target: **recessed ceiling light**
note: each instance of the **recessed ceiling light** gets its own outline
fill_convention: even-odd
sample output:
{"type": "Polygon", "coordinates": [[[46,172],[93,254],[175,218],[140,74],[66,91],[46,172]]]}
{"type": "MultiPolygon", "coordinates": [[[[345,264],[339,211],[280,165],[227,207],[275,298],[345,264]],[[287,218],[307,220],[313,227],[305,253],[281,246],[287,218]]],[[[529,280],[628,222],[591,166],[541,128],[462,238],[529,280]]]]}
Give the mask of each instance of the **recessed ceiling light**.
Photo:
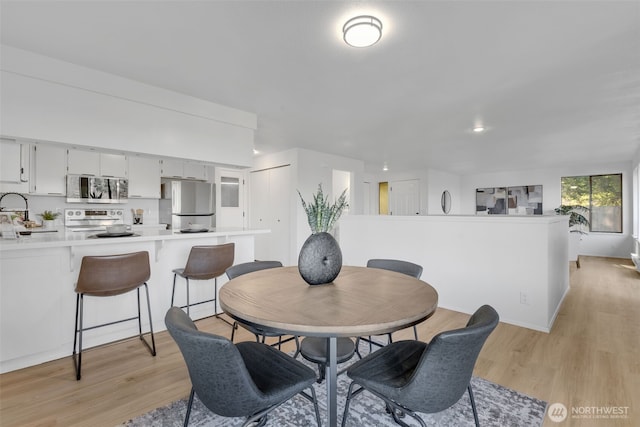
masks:
{"type": "Polygon", "coordinates": [[[388,171],[388,167],[386,163],[383,165],[383,166],[382,170],[384,171],[388,171]]]}
{"type": "Polygon", "coordinates": [[[477,133],[481,133],[481,132],[485,131],[485,127],[481,126],[475,126],[473,129],[473,131],[477,133]]]}
{"type": "Polygon", "coordinates": [[[369,47],[376,43],[380,40],[382,33],[382,22],[377,18],[370,15],[362,15],[350,19],[343,25],[343,40],[349,45],[355,47],[369,47]]]}

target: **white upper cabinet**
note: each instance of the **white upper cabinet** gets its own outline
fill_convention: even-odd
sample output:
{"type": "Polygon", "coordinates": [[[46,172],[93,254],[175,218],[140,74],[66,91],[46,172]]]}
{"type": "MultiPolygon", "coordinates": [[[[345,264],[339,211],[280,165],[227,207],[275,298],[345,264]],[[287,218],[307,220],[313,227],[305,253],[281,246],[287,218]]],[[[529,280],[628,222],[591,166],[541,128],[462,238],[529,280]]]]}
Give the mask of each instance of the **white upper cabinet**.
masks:
{"type": "Polygon", "coordinates": [[[100,153],[100,175],[108,177],[127,177],[127,156],[120,154],[100,153]]]}
{"type": "Polygon", "coordinates": [[[175,159],[162,159],[162,168],[161,177],[172,178],[189,179],[207,181],[207,167],[205,164],[175,159]]]}
{"type": "Polygon", "coordinates": [[[198,163],[186,161],[184,163],[184,178],[191,179],[206,181],[207,179],[207,169],[206,165],[198,163]]]}
{"type": "Polygon", "coordinates": [[[129,198],[144,198],[159,199],[161,186],[160,175],[160,160],[158,159],[133,156],[128,156],[129,175],[128,188],[129,198]]]}
{"type": "Polygon", "coordinates": [[[76,174],[100,176],[115,177],[127,177],[127,156],[120,154],[102,153],[93,151],[73,149],[69,149],[67,158],[69,174],[76,174]]]}
{"type": "Polygon", "coordinates": [[[30,156],[28,143],[22,143],[12,139],[0,138],[0,192],[28,192],[29,165],[29,160],[30,156]]]}
{"type": "Polygon", "coordinates": [[[169,178],[183,178],[184,170],[184,163],[182,160],[172,159],[162,159],[161,162],[161,176],[169,178]]]}
{"type": "Polygon", "coordinates": [[[33,144],[31,160],[32,164],[32,178],[30,184],[30,193],[41,195],[55,195],[62,196],[66,195],[66,180],[67,148],[51,145],[33,144]]]}

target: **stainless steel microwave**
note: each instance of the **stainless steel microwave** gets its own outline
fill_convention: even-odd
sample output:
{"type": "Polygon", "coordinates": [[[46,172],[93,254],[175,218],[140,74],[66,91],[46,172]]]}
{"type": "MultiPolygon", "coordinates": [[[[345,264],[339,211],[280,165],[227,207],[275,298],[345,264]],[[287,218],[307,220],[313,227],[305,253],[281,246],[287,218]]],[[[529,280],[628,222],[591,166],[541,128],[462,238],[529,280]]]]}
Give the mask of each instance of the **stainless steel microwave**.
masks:
{"type": "Polygon", "coordinates": [[[86,175],[67,175],[67,203],[98,203],[102,204],[111,203],[126,203],[128,198],[128,180],[124,178],[101,177],[86,175]]]}

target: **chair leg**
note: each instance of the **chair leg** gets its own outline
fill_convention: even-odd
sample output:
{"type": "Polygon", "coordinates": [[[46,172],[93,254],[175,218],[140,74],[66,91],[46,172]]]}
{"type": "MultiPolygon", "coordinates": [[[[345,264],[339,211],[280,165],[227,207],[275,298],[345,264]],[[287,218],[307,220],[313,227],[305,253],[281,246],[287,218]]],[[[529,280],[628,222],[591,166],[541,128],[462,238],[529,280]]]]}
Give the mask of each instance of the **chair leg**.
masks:
{"type": "Polygon", "coordinates": [[[190,395],[187,406],[184,423],[184,427],[187,427],[189,422],[190,414],[193,402],[195,392],[193,388],[192,387],[190,394],[190,395]]]}
{"type": "Polygon", "coordinates": [[[344,414],[343,412],[342,422],[341,426],[344,427],[345,426],[348,415],[349,406],[352,398],[354,396],[353,392],[353,388],[355,384],[355,382],[351,382],[351,383],[348,389],[347,397],[345,403],[344,414]]]}
{"type": "Polygon", "coordinates": [[[300,346],[299,339],[297,335],[294,335],[294,339],[296,346],[296,350],[293,357],[295,359],[299,355],[300,351],[300,346]]]}
{"type": "Polygon", "coordinates": [[[187,315],[190,316],[190,291],[189,293],[190,287],[189,278],[187,277],[185,278],[186,282],[186,297],[187,295],[186,301],[187,315]]]}
{"type": "Polygon", "coordinates": [[[74,340],[73,351],[72,356],[74,364],[76,376],[76,381],[81,379],[82,346],[82,336],[83,324],[82,320],[83,316],[83,295],[78,292],[76,302],[76,314],[75,323],[74,340]],[[76,344],[78,344],[78,351],[76,354],[76,344]]]}
{"type": "Polygon", "coordinates": [[[472,390],[471,384],[469,384],[468,388],[468,392],[470,399],[471,404],[474,417],[474,419],[476,427],[479,427],[479,422],[478,415],[472,390]]]}
{"type": "Polygon", "coordinates": [[[324,364],[318,364],[319,375],[317,381],[317,383],[321,383],[324,381],[325,377],[326,365],[324,364]]]}
{"type": "Polygon", "coordinates": [[[319,407],[315,390],[313,386],[312,386],[308,388],[310,388],[313,401],[316,418],[317,423],[318,427],[321,427],[321,421],[320,416],[319,407]]]}
{"type": "Polygon", "coordinates": [[[234,340],[235,333],[237,326],[237,322],[234,322],[233,327],[232,325],[232,330],[230,340],[232,343],[234,340]]]}
{"type": "Polygon", "coordinates": [[[414,335],[416,342],[418,339],[418,335],[417,328],[414,324],[413,328],[414,330],[414,335]]]}
{"type": "Polygon", "coordinates": [[[220,314],[217,310],[218,303],[217,299],[218,295],[217,286],[217,278],[218,277],[214,278],[214,296],[213,300],[214,304],[214,316],[218,319],[223,321],[233,327],[233,324],[224,318],[220,317],[221,312],[220,314]]]}
{"type": "Polygon", "coordinates": [[[174,306],[174,299],[175,293],[176,279],[177,275],[178,274],[174,273],[173,284],[172,290],[171,303],[171,307],[174,306]]]}
{"type": "Polygon", "coordinates": [[[152,356],[156,356],[156,348],[154,336],[152,318],[150,302],[149,292],[147,283],[145,281],[144,285],[147,299],[147,306],[149,318],[150,332],[152,346],[150,347],[146,340],[144,340],[142,333],[140,319],[140,306],[139,287],[138,290],[138,312],[139,324],[140,338],[151,352],[152,356]]]}

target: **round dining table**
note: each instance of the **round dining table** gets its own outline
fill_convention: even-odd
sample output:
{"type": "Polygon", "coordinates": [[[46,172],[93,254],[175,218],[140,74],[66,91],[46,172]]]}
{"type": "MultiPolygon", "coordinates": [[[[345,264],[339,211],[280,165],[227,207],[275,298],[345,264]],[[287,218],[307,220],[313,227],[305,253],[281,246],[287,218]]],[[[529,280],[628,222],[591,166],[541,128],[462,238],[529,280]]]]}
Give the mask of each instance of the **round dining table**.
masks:
{"type": "Polygon", "coordinates": [[[220,289],[219,296],[221,307],[228,315],[242,323],[254,325],[271,332],[301,336],[328,337],[326,374],[327,400],[327,426],[337,426],[337,367],[336,358],[338,337],[352,337],[385,334],[417,324],[430,317],[436,311],[438,299],[437,291],[424,281],[399,273],[375,268],[343,266],[337,278],[329,284],[309,285],[302,279],[297,266],[261,270],[243,275],[229,281],[220,289]]]}

